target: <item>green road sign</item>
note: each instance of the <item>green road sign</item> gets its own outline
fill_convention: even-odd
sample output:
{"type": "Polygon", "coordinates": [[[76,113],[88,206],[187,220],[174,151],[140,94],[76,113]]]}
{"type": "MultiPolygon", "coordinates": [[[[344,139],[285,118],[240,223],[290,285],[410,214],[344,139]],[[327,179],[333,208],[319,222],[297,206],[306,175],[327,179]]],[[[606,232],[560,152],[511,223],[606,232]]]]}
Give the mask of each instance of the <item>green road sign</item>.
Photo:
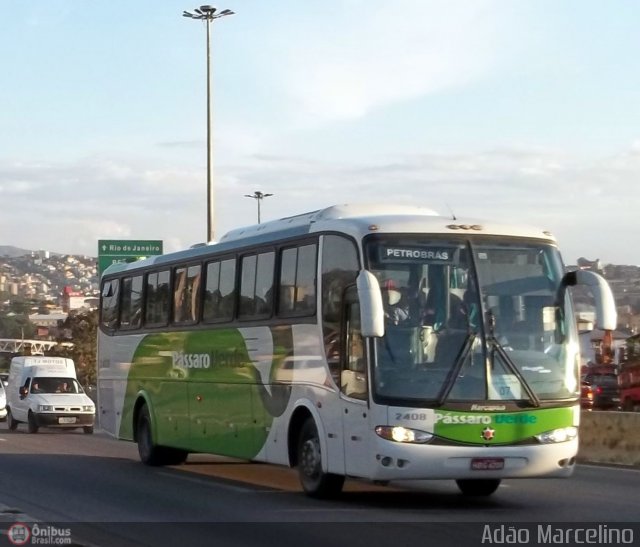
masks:
{"type": "Polygon", "coordinates": [[[154,255],[159,255],[163,254],[163,244],[162,240],[98,240],[98,276],[100,276],[105,269],[112,264],[120,262],[130,262],[148,257],[154,255]]]}

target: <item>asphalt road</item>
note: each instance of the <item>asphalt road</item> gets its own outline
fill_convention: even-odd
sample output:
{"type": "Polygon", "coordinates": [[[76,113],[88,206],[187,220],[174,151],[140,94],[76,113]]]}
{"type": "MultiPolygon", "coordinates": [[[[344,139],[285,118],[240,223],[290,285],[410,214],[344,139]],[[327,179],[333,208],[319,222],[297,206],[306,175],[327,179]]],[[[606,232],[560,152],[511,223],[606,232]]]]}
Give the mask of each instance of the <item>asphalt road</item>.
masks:
{"type": "MultiPolygon", "coordinates": [[[[69,529],[75,545],[290,545],[393,545],[400,542],[406,545],[483,545],[483,534],[500,532],[500,525],[534,526],[558,523],[584,523],[623,527],[638,522],[640,514],[640,470],[589,466],[579,466],[572,479],[508,480],[489,498],[464,498],[452,481],[428,481],[411,490],[349,481],[341,498],[330,501],[312,500],[301,493],[294,470],[204,455],[191,455],[186,465],[169,468],[149,468],[138,462],[136,445],[100,435],[44,430],[32,436],[21,428],[15,433],[0,428],[0,527],[6,532],[13,523],[35,521],[69,529]]],[[[633,539],[640,542],[640,528],[633,539]]],[[[5,534],[0,539],[10,545],[5,534]]]]}

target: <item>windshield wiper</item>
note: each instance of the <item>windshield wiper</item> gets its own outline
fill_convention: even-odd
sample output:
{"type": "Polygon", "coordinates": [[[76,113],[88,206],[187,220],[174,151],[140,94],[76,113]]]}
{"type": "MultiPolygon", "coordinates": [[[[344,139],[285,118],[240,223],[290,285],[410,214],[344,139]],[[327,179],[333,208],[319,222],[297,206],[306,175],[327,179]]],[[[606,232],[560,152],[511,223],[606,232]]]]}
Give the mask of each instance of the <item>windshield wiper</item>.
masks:
{"type": "Polygon", "coordinates": [[[487,321],[489,327],[487,337],[487,342],[490,347],[490,360],[492,369],[495,361],[495,352],[499,355],[507,369],[515,376],[523,387],[533,407],[540,407],[540,400],[535,393],[521,372],[505,350],[501,343],[497,339],[494,334],[495,317],[490,310],[487,314],[487,321]]]}
{"type": "Polygon", "coordinates": [[[469,333],[466,338],[454,362],[453,366],[450,370],[444,383],[442,388],[439,393],[436,406],[440,407],[445,403],[449,396],[467,359],[472,348],[477,335],[474,333],[469,333]]]}

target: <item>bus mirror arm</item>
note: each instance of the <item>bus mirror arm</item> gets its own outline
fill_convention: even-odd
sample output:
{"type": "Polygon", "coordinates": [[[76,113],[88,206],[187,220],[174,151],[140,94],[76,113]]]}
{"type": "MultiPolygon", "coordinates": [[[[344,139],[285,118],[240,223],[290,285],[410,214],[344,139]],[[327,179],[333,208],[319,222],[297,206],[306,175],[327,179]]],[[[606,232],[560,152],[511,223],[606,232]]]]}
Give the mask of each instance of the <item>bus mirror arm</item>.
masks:
{"type": "Polygon", "coordinates": [[[593,272],[586,270],[576,270],[578,271],[567,272],[562,279],[556,297],[556,305],[557,313],[564,317],[564,301],[566,290],[568,286],[582,285],[588,286],[594,297],[596,310],[596,328],[606,331],[610,331],[615,330],[617,323],[617,313],[613,294],[606,280],[601,276],[593,272]]]}
{"type": "Polygon", "coordinates": [[[364,337],[384,337],[384,311],[380,287],[377,278],[370,272],[366,270],[361,270],[356,281],[358,296],[360,304],[361,326],[361,332],[364,337]]]}

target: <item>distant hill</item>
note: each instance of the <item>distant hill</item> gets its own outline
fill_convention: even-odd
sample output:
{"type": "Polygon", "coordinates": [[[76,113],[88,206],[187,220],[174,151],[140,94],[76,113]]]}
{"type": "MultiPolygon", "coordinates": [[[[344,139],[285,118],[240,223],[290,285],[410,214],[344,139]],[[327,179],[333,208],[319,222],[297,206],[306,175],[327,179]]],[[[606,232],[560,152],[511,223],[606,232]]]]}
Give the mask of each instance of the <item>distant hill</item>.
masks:
{"type": "Polygon", "coordinates": [[[0,257],[7,257],[11,258],[18,257],[26,255],[30,255],[32,251],[19,248],[14,246],[10,246],[0,245],[0,257]]]}

